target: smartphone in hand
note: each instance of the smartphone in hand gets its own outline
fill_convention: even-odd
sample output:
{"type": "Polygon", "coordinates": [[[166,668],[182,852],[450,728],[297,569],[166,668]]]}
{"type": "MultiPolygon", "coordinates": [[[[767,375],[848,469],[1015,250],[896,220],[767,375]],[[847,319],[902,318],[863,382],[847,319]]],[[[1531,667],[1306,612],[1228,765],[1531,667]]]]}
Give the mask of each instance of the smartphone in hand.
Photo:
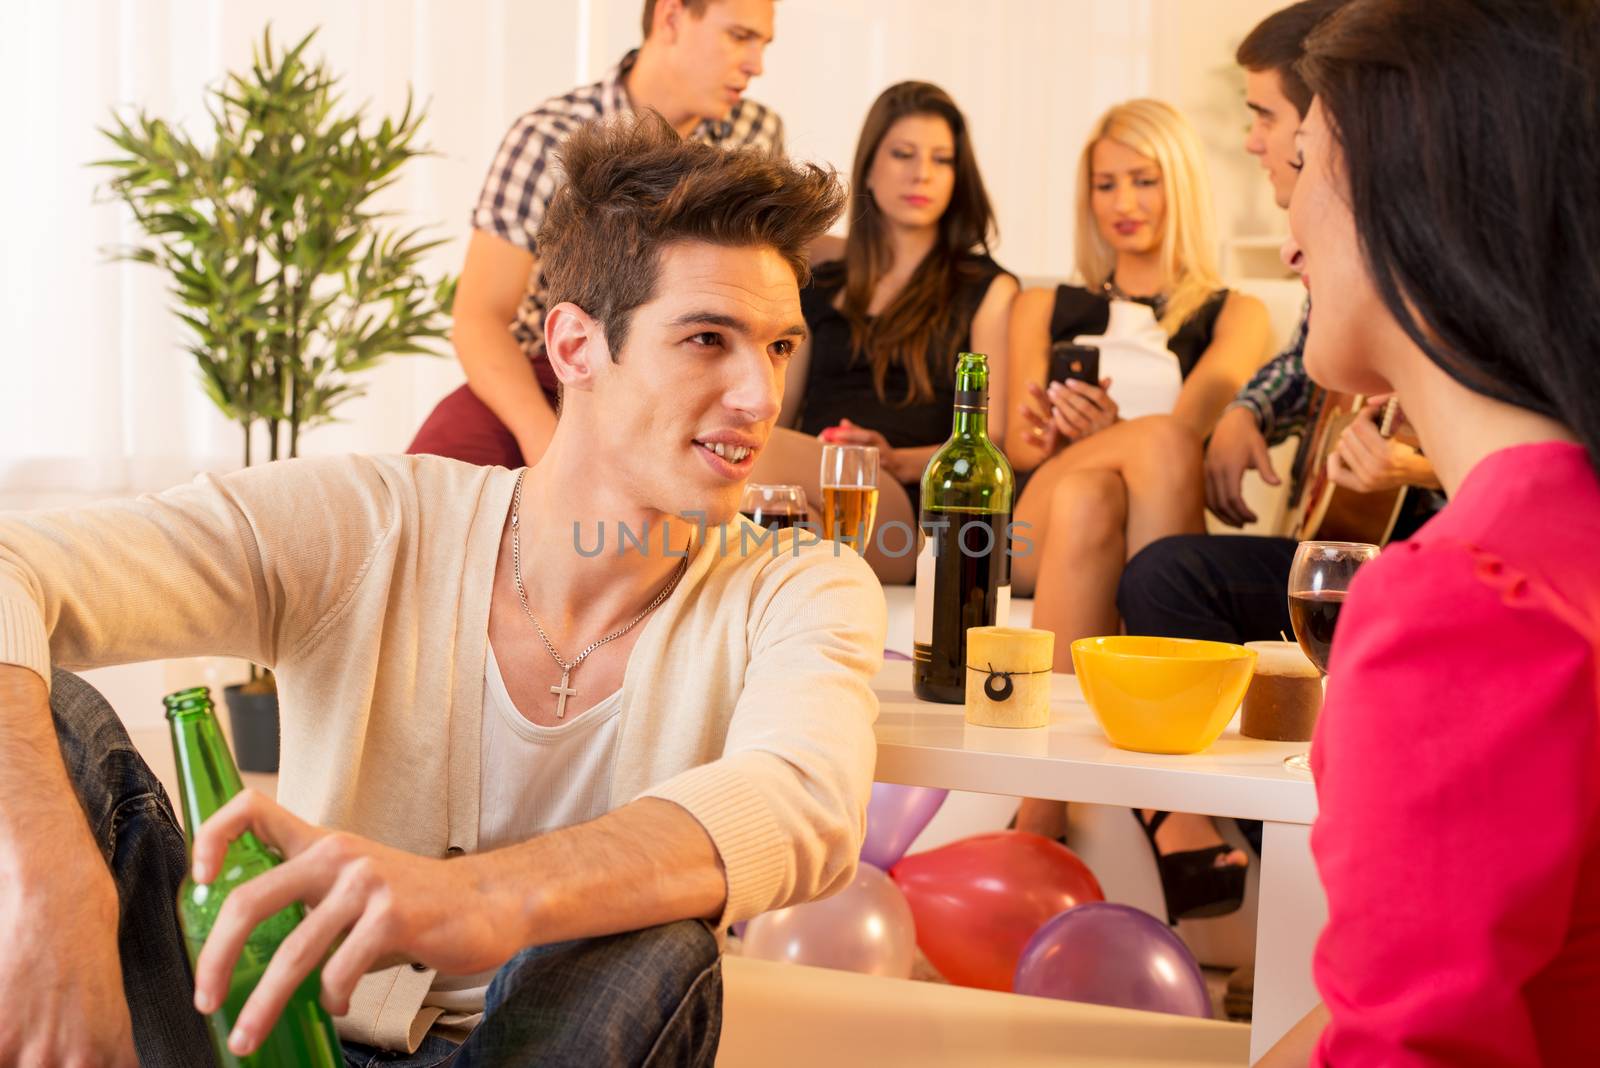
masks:
{"type": "Polygon", "coordinates": [[[1066,340],[1052,343],[1049,355],[1049,369],[1047,383],[1052,382],[1064,383],[1071,379],[1076,379],[1090,385],[1098,386],[1100,382],[1100,350],[1096,346],[1075,344],[1066,340]]]}

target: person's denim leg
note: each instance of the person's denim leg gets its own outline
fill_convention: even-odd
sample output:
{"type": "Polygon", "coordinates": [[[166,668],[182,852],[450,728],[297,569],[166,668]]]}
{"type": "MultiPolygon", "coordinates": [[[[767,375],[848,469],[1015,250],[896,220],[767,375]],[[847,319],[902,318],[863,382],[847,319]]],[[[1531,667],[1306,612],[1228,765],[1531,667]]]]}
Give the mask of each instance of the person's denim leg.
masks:
{"type": "Polygon", "coordinates": [[[95,839],[114,878],[120,901],[119,946],[125,993],[132,1019],[134,1043],[142,1066],[212,1066],[214,1061],[204,1020],[193,1008],[193,983],[176,916],[176,897],[187,868],[184,838],[164,789],[136,750],[118,717],[99,693],[76,675],[57,670],[52,678],[51,710],[64,762],[95,839]]]}
{"type": "Polygon", "coordinates": [[[459,1045],[433,1034],[424,1037],[415,1053],[384,1051],[358,1042],[346,1041],[341,1044],[346,1068],[450,1068],[458,1063],[459,1045]]]}
{"type": "Polygon", "coordinates": [[[529,1064],[583,1068],[710,1068],[714,1061],[721,1028],[722,990],[720,949],[709,925],[699,921],[681,921],[639,931],[530,948],[518,954],[498,971],[486,994],[485,1018],[460,1049],[453,1066],[529,1064]]]}

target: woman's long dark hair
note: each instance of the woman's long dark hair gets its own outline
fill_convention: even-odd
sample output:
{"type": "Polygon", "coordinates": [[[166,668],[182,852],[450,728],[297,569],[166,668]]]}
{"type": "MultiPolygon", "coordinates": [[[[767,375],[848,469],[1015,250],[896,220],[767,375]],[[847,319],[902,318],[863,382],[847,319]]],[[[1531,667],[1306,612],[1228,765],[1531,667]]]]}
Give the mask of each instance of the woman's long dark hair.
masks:
{"type": "Polygon", "coordinates": [[[854,203],[845,252],[846,280],[841,311],[850,325],[854,351],[869,360],[878,397],[885,400],[885,381],[890,367],[900,366],[906,369],[908,390],[898,403],[905,405],[934,399],[930,353],[954,360],[962,311],[956,299],[962,256],[977,249],[987,254],[995,233],[993,212],[983,185],[963,115],[945,91],[930,83],[910,81],[891,86],[878,97],[865,119],[850,175],[854,203]],[[914,115],[932,115],[946,120],[955,145],[955,180],[950,204],[939,221],[939,238],[888,307],[872,319],[867,316],[874,290],[893,264],[884,218],[867,189],[867,177],[883,137],[897,120],[914,115]]]}
{"type": "Polygon", "coordinates": [[[1368,269],[1389,312],[1432,361],[1469,389],[1560,420],[1577,435],[1600,470],[1600,4],[1595,0],[1354,0],[1312,32],[1301,70],[1321,103],[1345,158],[1354,220],[1368,269]]]}

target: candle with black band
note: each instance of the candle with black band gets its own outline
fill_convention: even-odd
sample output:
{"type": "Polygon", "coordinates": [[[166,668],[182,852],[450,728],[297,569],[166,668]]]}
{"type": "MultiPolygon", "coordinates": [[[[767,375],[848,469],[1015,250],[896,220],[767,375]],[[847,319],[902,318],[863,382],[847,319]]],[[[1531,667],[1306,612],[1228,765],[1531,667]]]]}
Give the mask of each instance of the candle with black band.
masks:
{"type": "Polygon", "coordinates": [[[966,633],[967,669],[965,704],[965,721],[975,726],[1026,728],[1047,726],[1050,721],[1050,676],[1052,672],[1054,636],[1052,632],[1035,629],[991,626],[970,628],[966,633]]]}

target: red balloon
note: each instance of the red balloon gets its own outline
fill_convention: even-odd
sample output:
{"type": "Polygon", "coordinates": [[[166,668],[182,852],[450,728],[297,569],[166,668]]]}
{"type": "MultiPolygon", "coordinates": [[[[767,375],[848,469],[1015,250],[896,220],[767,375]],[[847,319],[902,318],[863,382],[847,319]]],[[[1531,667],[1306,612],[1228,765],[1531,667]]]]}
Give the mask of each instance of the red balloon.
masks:
{"type": "Polygon", "coordinates": [[[1023,949],[1035,932],[1054,916],[1080,903],[1104,901],[1104,894],[1092,872],[1071,850],[1051,839],[1033,833],[1009,830],[977,835],[902,859],[889,873],[911,905],[919,946],[930,962],[952,984],[1009,991],[1023,949]]]}

